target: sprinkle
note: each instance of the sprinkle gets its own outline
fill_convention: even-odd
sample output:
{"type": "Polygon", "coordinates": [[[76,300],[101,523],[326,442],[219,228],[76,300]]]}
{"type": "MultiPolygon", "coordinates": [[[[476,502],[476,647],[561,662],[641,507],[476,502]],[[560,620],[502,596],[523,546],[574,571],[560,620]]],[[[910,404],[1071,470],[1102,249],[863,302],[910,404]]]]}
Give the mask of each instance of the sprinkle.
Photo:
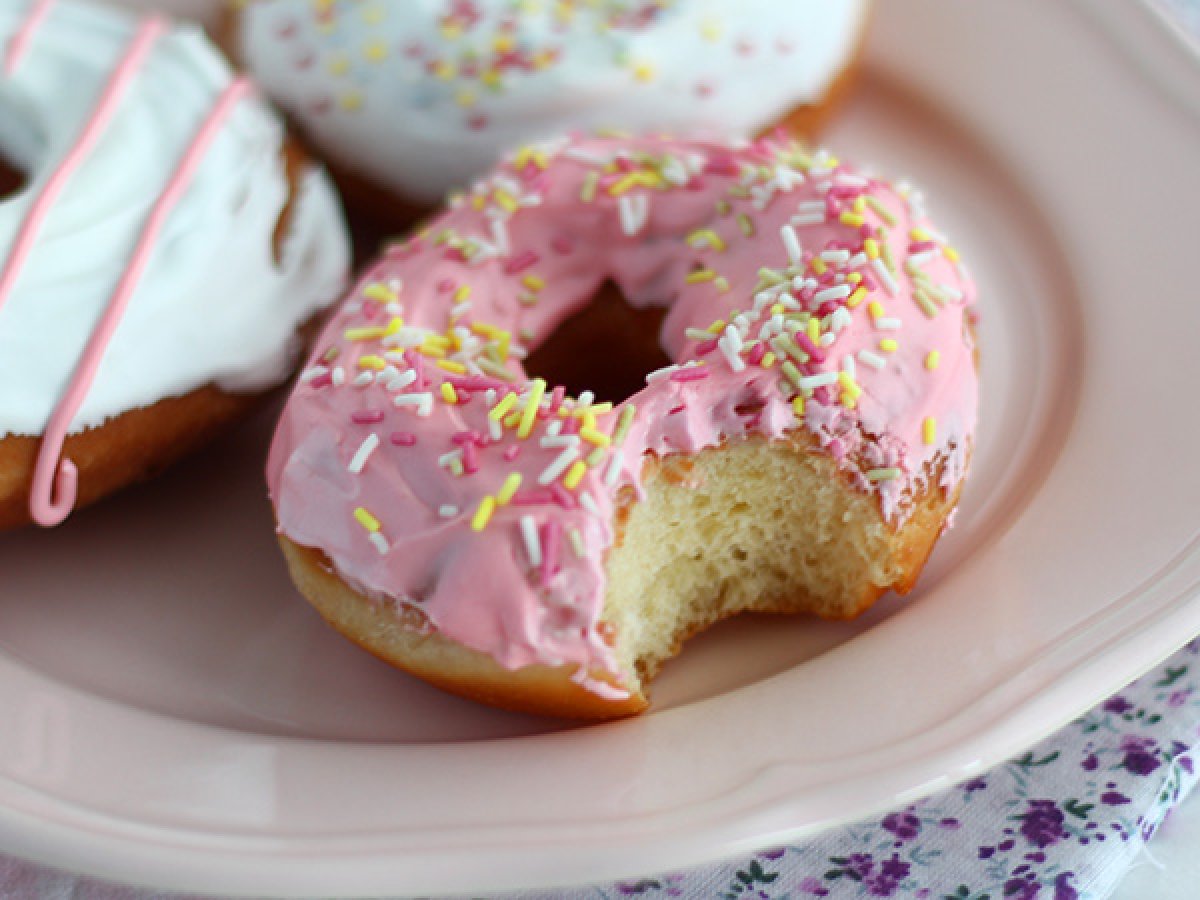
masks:
{"type": "Polygon", "coordinates": [[[882,282],[885,288],[890,295],[895,296],[897,292],[897,285],[895,280],[882,258],[876,258],[872,260],[872,267],[882,282]]]}
{"type": "Polygon", "coordinates": [[[865,287],[860,286],[850,294],[846,300],[846,307],[853,309],[858,306],[867,295],[868,291],[865,287]]]}
{"type": "Polygon", "coordinates": [[[352,458],[347,467],[348,471],[352,474],[360,474],[371,455],[379,445],[380,441],[378,435],[373,433],[364,440],[352,458]]]}
{"type": "Polygon", "coordinates": [[[593,497],[588,491],[584,490],[579,493],[579,498],[581,506],[588,512],[597,517],[602,517],[600,510],[593,497]]]}
{"type": "Polygon", "coordinates": [[[864,242],[864,251],[869,260],[873,260],[878,259],[880,254],[879,245],[876,239],[872,238],[867,238],[864,242]]]}
{"type": "Polygon", "coordinates": [[[879,341],[879,346],[882,351],[890,353],[897,351],[899,346],[897,340],[890,338],[886,338],[879,341]]]}
{"type": "Polygon", "coordinates": [[[938,313],[938,308],[924,293],[918,290],[914,294],[914,299],[925,315],[929,318],[935,318],[938,313]]]}
{"type": "Polygon", "coordinates": [[[821,275],[825,274],[828,269],[827,265],[819,256],[813,258],[810,263],[810,265],[814,273],[821,275]]]}
{"type": "Polygon", "coordinates": [[[947,260],[953,263],[956,263],[960,261],[960,256],[956,249],[947,245],[942,248],[943,254],[947,260]]]}
{"type": "Polygon", "coordinates": [[[351,413],[351,421],[355,424],[377,424],[383,420],[384,414],[382,410],[359,410],[351,413]]]}
{"type": "Polygon", "coordinates": [[[432,413],[434,400],[433,394],[428,392],[400,394],[393,399],[393,405],[398,408],[413,406],[417,407],[416,411],[418,416],[427,417],[432,413]]]}
{"type": "Polygon", "coordinates": [[[459,514],[459,510],[457,506],[447,504],[439,506],[438,515],[443,518],[454,518],[459,514]]]}
{"type": "Polygon", "coordinates": [[[579,455],[579,451],[576,446],[566,446],[559,454],[551,464],[544,469],[538,478],[538,483],[543,486],[548,486],[564,474],[571,465],[575,462],[579,455]]]}
{"type": "Polygon", "coordinates": [[[858,356],[859,360],[865,364],[876,370],[882,370],[886,364],[886,360],[870,350],[863,349],[859,351],[858,356]]]}
{"type": "Polygon", "coordinates": [[[374,375],[369,371],[358,374],[353,380],[352,383],[355,387],[362,388],[374,383],[374,375]]]}
{"type": "Polygon", "coordinates": [[[589,443],[599,448],[604,448],[609,446],[613,439],[608,435],[592,427],[584,427],[580,429],[579,436],[589,443]]]}
{"type": "Polygon", "coordinates": [[[846,371],[837,373],[837,380],[842,388],[844,393],[849,395],[852,400],[856,400],[861,395],[862,389],[846,371]]]}
{"type": "Polygon", "coordinates": [[[470,524],[472,530],[476,532],[481,532],[488,524],[496,508],[496,499],[489,495],[482,499],[474,515],[470,524]]]}
{"type": "Polygon", "coordinates": [[[468,371],[465,365],[454,360],[440,359],[434,363],[437,367],[454,374],[465,375],[468,371]]]}
{"type": "Polygon", "coordinates": [[[519,521],[519,526],[527,556],[532,568],[540,568],[542,561],[542,551],[536,523],[531,515],[522,515],[519,521]]]}
{"type": "Polygon", "coordinates": [[[508,504],[519,488],[522,481],[522,474],[513,472],[507,476],[500,489],[495,495],[497,506],[504,506],[508,504]]]}
{"type": "Polygon", "coordinates": [[[785,360],[781,365],[781,370],[787,379],[798,389],[802,389],[804,378],[791,360],[785,360]]]}
{"type": "Polygon", "coordinates": [[[936,419],[932,417],[925,417],[922,424],[922,428],[923,440],[925,444],[930,445],[936,443],[937,427],[936,419]]]}
{"type": "Polygon", "coordinates": [[[633,236],[640,232],[647,222],[649,207],[649,199],[643,195],[625,195],[618,198],[618,211],[623,232],[628,236],[633,236]]]}
{"type": "Polygon", "coordinates": [[[868,306],[868,312],[873,320],[877,320],[885,315],[885,308],[877,301],[872,301],[868,306]]]}
{"type": "Polygon", "coordinates": [[[803,395],[796,395],[792,401],[792,408],[795,415],[799,418],[803,418],[805,411],[805,399],[803,395]]]}
{"type": "Polygon", "coordinates": [[[414,433],[397,431],[390,434],[390,441],[393,445],[400,446],[414,446],[418,440],[414,433]]]}
{"type": "Polygon", "coordinates": [[[543,396],[547,385],[543,379],[535,378],[530,384],[527,398],[519,422],[517,434],[520,439],[525,439],[529,437],[543,396]]]}
{"type": "Polygon", "coordinates": [[[572,465],[563,479],[563,485],[569,489],[573,490],[577,487],[587,470],[587,464],[582,460],[576,460],[572,465]]]}
{"type": "Polygon", "coordinates": [[[386,303],[395,302],[398,298],[397,292],[387,285],[381,282],[373,282],[364,287],[362,293],[364,298],[379,302],[386,303]]]}
{"type": "Polygon", "coordinates": [[[631,427],[636,414],[636,407],[632,405],[627,405],[622,408],[612,440],[614,446],[619,447],[622,445],[631,427]]]}
{"type": "Polygon", "coordinates": [[[545,286],[544,279],[536,275],[530,274],[525,276],[521,280],[523,285],[532,292],[537,293],[543,290],[545,286]]]}
{"type": "Polygon", "coordinates": [[[581,199],[588,204],[594,201],[599,181],[599,174],[594,171],[589,171],[585,176],[584,182],[581,191],[581,199]]]}
{"type": "Polygon", "coordinates": [[[358,342],[376,339],[386,336],[388,333],[387,327],[383,326],[365,326],[367,327],[348,328],[343,332],[343,336],[346,341],[353,342],[358,342]]]}
{"type": "Polygon", "coordinates": [[[800,381],[799,387],[804,390],[813,390],[821,387],[834,385],[838,383],[840,373],[836,372],[824,372],[802,377],[800,381]]]}
{"type": "Polygon", "coordinates": [[[443,382],[440,387],[440,393],[443,400],[450,405],[454,405],[458,403],[458,397],[452,384],[448,382],[443,382]]]}
{"type": "Polygon", "coordinates": [[[488,418],[493,421],[498,422],[502,420],[509,412],[516,403],[518,398],[517,394],[509,392],[489,411],[488,418]]]}
{"type": "Polygon", "coordinates": [[[902,473],[901,469],[892,467],[886,468],[878,468],[869,470],[866,474],[867,479],[872,482],[889,481],[900,477],[902,473]]]}
{"type": "Polygon", "coordinates": [[[843,212],[839,217],[839,221],[845,225],[857,228],[865,224],[865,219],[861,214],[850,212],[843,212]]]}
{"type": "Polygon", "coordinates": [[[568,537],[577,558],[582,559],[586,557],[586,548],[581,534],[577,528],[573,527],[568,530],[568,537]]]}
{"type": "Polygon", "coordinates": [[[870,207],[889,227],[893,227],[897,224],[897,220],[893,214],[877,197],[868,195],[865,200],[870,207]]]}
{"type": "Polygon", "coordinates": [[[378,532],[381,527],[379,520],[366,509],[360,506],[353,511],[353,516],[360,525],[369,532],[378,532]]]}
{"type": "Polygon", "coordinates": [[[368,534],[368,538],[378,552],[382,555],[386,555],[390,550],[390,546],[385,537],[380,533],[374,532],[368,534]]]}
{"type": "Polygon", "coordinates": [[[686,283],[691,284],[702,283],[712,281],[717,277],[717,273],[710,269],[699,269],[688,274],[685,278],[686,283]]]}
{"type": "Polygon", "coordinates": [[[879,330],[900,330],[902,326],[902,321],[897,318],[884,317],[875,320],[874,326],[879,330]]]}
{"type": "Polygon", "coordinates": [[[924,363],[926,369],[930,371],[936,370],[938,367],[940,359],[940,353],[936,350],[932,350],[926,355],[924,363]]]}
{"type": "Polygon", "coordinates": [[[789,224],[784,224],[780,230],[780,234],[792,265],[798,267],[802,265],[803,261],[803,253],[801,245],[794,227],[789,224]]]}
{"type": "Polygon", "coordinates": [[[842,284],[818,291],[814,296],[814,301],[819,304],[823,303],[827,301],[844,299],[851,294],[851,289],[849,285],[842,284]]]}

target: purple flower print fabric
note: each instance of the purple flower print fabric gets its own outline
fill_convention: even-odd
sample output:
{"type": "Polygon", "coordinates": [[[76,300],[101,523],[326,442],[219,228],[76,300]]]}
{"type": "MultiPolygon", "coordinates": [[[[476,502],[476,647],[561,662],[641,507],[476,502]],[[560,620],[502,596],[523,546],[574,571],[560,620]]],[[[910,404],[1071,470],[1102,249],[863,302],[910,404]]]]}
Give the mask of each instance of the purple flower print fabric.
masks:
{"type": "Polygon", "coordinates": [[[505,895],[506,900],[608,900],[710,897],[722,900],[787,900],[871,898],[910,898],[914,900],[1100,900],[1109,896],[1138,852],[1167,814],[1197,782],[1194,750],[1200,747],[1200,641],[1193,642],[1160,667],[1034,748],[993,771],[910,806],[870,820],[831,830],[808,842],[769,850],[716,865],[583,889],[505,895]]]}

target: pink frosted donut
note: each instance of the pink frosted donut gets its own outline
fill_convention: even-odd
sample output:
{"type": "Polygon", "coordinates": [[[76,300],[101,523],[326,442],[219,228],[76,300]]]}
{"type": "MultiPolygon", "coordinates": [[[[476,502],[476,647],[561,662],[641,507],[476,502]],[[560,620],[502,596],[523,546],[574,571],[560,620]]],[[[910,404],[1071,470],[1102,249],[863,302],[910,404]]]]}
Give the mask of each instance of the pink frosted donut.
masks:
{"type": "MultiPolygon", "coordinates": [[[[282,416],[267,469],[280,537],[301,592],[341,631],[379,656],[448,689],[511,708],[582,717],[610,717],[645,709],[647,681],[689,634],[740,610],[805,611],[828,617],[856,616],[887,590],[908,591],[954,507],[971,451],[978,396],[970,315],[975,292],[953,249],[925,217],[919,194],[858,173],[828,154],[773,140],[735,144],[674,140],[573,138],[522,149],[411,240],[394,247],[369,270],[330,323],[282,416]],[[674,363],[645,377],[645,387],[616,406],[529,378],[521,360],[609,281],[615,282],[632,307],[667,306],[659,341],[674,363]]],[[[621,346],[566,348],[620,365],[621,346]]]]}

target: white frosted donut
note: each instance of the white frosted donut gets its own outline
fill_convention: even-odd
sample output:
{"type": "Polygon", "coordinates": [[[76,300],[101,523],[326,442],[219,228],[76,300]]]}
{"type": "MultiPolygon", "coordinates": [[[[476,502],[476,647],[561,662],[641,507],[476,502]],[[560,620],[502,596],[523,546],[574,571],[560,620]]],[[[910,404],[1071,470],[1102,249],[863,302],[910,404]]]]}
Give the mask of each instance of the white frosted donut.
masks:
{"type": "Polygon", "coordinates": [[[327,0],[251,0],[240,13],[234,52],[325,153],[347,169],[406,198],[427,202],[486,169],[506,150],[521,142],[571,130],[615,127],[681,133],[749,134],[775,123],[797,107],[818,104],[854,54],[864,22],[867,0],[661,0],[519,3],[512,0],[408,0],[404,3],[334,3],[327,0]]]}
{"type": "Polygon", "coordinates": [[[228,393],[258,392],[285,379],[299,350],[297,329],[336,296],[346,274],[350,254],[338,203],[327,178],[316,169],[305,169],[293,194],[283,160],[284,130],[275,115],[234,72],[197,28],[144,19],[78,0],[22,0],[0,5],[0,152],[28,177],[18,192],[0,201],[0,436],[43,436],[69,403],[72,390],[82,394],[65,430],[72,435],[125,413],[211,384],[228,393]],[[274,237],[287,207],[287,230],[278,246],[274,237]],[[98,341],[97,332],[115,325],[108,341],[98,341]]]}

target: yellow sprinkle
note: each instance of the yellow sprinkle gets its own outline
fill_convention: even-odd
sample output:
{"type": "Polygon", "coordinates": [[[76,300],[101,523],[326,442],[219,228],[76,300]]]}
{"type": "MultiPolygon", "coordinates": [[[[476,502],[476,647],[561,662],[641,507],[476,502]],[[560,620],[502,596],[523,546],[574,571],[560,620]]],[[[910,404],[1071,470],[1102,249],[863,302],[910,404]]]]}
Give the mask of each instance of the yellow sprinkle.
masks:
{"type": "Polygon", "coordinates": [[[868,311],[872,319],[877,319],[882,317],[885,315],[885,311],[882,305],[877,301],[872,301],[868,306],[868,311]]]}
{"type": "Polygon", "coordinates": [[[435,334],[426,335],[425,344],[442,349],[449,349],[453,344],[452,339],[443,335],[435,334]]]}
{"type": "Polygon", "coordinates": [[[471,527],[473,531],[480,532],[487,526],[496,508],[496,499],[489,495],[482,499],[471,521],[471,527]]]}
{"type": "Polygon", "coordinates": [[[960,259],[960,255],[956,249],[948,245],[943,247],[943,253],[946,259],[953,263],[957,263],[960,259]]]}
{"type": "Polygon", "coordinates": [[[755,228],[753,222],[748,215],[740,212],[737,217],[739,228],[746,237],[753,237],[755,234],[755,228]]]}
{"type": "Polygon", "coordinates": [[[685,279],[686,283],[693,284],[708,282],[716,279],[716,272],[710,269],[701,269],[692,272],[687,275],[685,279]]]}
{"type": "Polygon", "coordinates": [[[827,270],[827,266],[824,260],[819,257],[813,257],[811,263],[811,267],[814,273],[818,275],[823,275],[827,270]]]}
{"type": "Polygon", "coordinates": [[[931,240],[932,238],[931,234],[926,229],[919,227],[915,227],[910,230],[910,238],[915,242],[922,242],[931,240]]]}
{"type": "Polygon", "coordinates": [[[932,417],[925,417],[922,426],[923,439],[925,444],[930,445],[935,443],[937,431],[936,420],[932,417]]]}
{"type": "Polygon", "coordinates": [[[544,279],[534,274],[530,274],[522,277],[522,284],[530,291],[537,293],[543,290],[546,284],[544,279]]]}
{"type": "Polygon", "coordinates": [[[716,335],[722,333],[727,324],[722,320],[718,320],[710,325],[706,330],[711,334],[716,335]]]}
{"type": "Polygon", "coordinates": [[[728,281],[723,275],[714,280],[714,286],[722,293],[727,293],[730,289],[730,285],[728,281]]]}
{"type": "Polygon", "coordinates": [[[861,285],[850,294],[846,301],[846,306],[851,309],[857,307],[867,295],[867,289],[861,285]]]}
{"type": "Polygon", "coordinates": [[[777,358],[774,352],[768,351],[763,357],[760,363],[763,368],[771,368],[775,363],[777,358]]]}
{"type": "Polygon", "coordinates": [[[700,28],[701,34],[706,41],[711,42],[715,42],[719,40],[722,34],[722,28],[720,23],[716,20],[711,18],[703,21],[700,28]]]}
{"type": "Polygon", "coordinates": [[[453,405],[457,404],[458,400],[454,387],[448,382],[443,382],[440,389],[442,398],[449,404],[453,405]]]}
{"type": "Polygon", "coordinates": [[[350,65],[350,59],[341,53],[329,60],[327,67],[329,73],[335,76],[340,76],[345,74],[349,71],[350,65]]]}
{"type": "Polygon", "coordinates": [[[867,196],[867,203],[876,214],[887,223],[889,227],[895,226],[897,222],[896,218],[888,208],[877,198],[873,196],[867,196]]]}
{"type": "Polygon", "coordinates": [[[502,422],[503,426],[507,428],[514,428],[519,424],[521,417],[521,410],[516,410],[509,414],[502,422]]]}
{"type": "Polygon", "coordinates": [[[386,367],[386,361],[381,357],[372,354],[359,357],[357,365],[362,369],[368,369],[378,371],[386,367]]]}
{"type": "Polygon", "coordinates": [[[864,213],[866,208],[865,198],[861,195],[855,199],[852,204],[852,208],[854,212],[860,215],[864,213]]]}
{"type": "Polygon", "coordinates": [[[493,49],[499,54],[506,54],[515,47],[513,38],[510,33],[500,32],[493,40],[493,49]]]}
{"type": "Polygon", "coordinates": [[[591,468],[598,466],[603,462],[607,455],[607,449],[603,447],[595,447],[586,458],[587,465],[591,468]]]}
{"type": "Polygon", "coordinates": [[[374,282],[367,285],[362,291],[364,298],[384,303],[393,302],[398,299],[396,292],[382,282],[374,282]]]}
{"type": "Polygon", "coordinates": [[[802,395],[798,395],[792,399],[792,407],[796,416],[802,418],[805,412],[805,399],[802,395]]]}
{"type": "Polygon", "coordinates": [[[807,335],[814,344],[818,343],[820,335],[820,325],[819,320],[815,317],[809,317],[806,328],[807,335]]]}
{"type": "Polygon", "coordinates": [[[357,507],[353,512],[354,517],[363,528],[372,533],[380,531],[381,525],[379,520],[363,507],[357,507]]]}
{"type": "Polygon", "coordinates": [[[654,66],[646,62],[642,62],[635,65],[633,69],[633,74],[636,80],[645,83],[653,80],[656,72],[654,66]]]}
{"type": "Polygon", "coordinates": [[[455,303],[460,303],[468,299],[471,295],[471,287],[465,284],[458,287],[453,294],[453,299],[455,303]]]}
{"type": "Polygon", "coordinates": [[[449,80],[454,78],[457,73],[457,70],[453,63],[443,60],[436,63],[433,69],[433,74],[438,78],[444,80],[449,80]]]}
{"type": "Polygon", "coordinates": [[[459,362],[453,360],[439,359],[434,363],[437,367],[454,374],[464,375],[468,372],[466,366],[459,362]]]}
{"type": "Polygon", "coordinates": [[[522,412],[518,429],[518,438],[523,439],[529,438],[540,403],[546,388],[546,382],[540,378],[536,378],[530,383],[528,399],[522,412]]]}
{"type": "Polygon", "coordinates": [[[494,421],[501,421],[517,402],[517,394],[513,393],[508,393],[488,412],[488,418],[494,421]]]}
{"type": "Polygon", "coordinates": [[[419,352],[427,356],[434,358],[443,358],[446,354],[445,349],[437,344],[432,344],[428,340],[418,347],[419,352]]]}
{"type": "Polygon", "coordinates": [[[589,416],[594,421],[593,417],[611,412],[613,407],[611,402],[607,401],[601,403],[592,405],[584,408],[574,410],[572,414],[576,417],[581,417],[587,419],[589,416]]]}
{"type": "Polygon", "coordinates": [[[687,239],[687,243],[692,247],[707,246],[722,253],[726,248],[726,244],[713,229],[698,229],[690,234],[687,239]]]}
{"type": "Polygon", "coordinates": [[[572,465],[563,479],[564,486],[572,490],[577,487],[587,470],[587,463],[583,460],[576,460],[572,465]]]}
{"type": "Polygon", "coordinates": [[[791,360],[784,360],[781,365],[781,370],[785,376],[797,390],[801,390],[801,374],[795,365],[791,360]]]}
{"type": "Polygon", "coordinates": [[[840,401],[843,406],[848,409],[855,409],[857,404],[856,398],[848,392],[843,392],[840,396],[840,401]]]}
{"type": "Polygon", "coordinates": [[[591,203],[595,198],[599,180],[599,174],[594,171],[588,171],[585,176],[584,182],[581,189],[581,199],[587,203],[591,203]]]}
{"type": "Polygon", "coordinates": [[[869,238],[864,241],[864,249],[869,259],[875,259],[879,257],[880,253],[878,242],[873,238],[869,238]]]}
{"type": "Polygon", "coordinates": [[[880,349],[886,352],[895,352],[898,348],[898,343],[895,339],[889,338],[880,339],[879,345],[880,349]]]}
{"type": "Polygon", "coordinates": [[[494,202],[504,210],[509,213],[514,213],[519,209],[519,205],[515,199],[505,191],[497,190],[493,196],[494,202]]]}
{"type": "Polygon", "coordinates": [[[854,227],[859,227],[865,223],[864,217],[860,214],[852,212],[844,212],[840,215],[839,220],[842,224],[854,227]]]}
{"type": "Polygon", "coordinates": [[[862,392],[861,388],[848,373],[841,370],[838,374],[838,381],[844,393],[849,395],[852,399],[856,399],[862,392]]]}
{"type": "Polygon", "coordinates": [[[500,489],[496,494],[496,502],[498,506],[505,506],[510,502],[520,486],[523,476],[519,473],[514,472],[507,476],[500,489]]]}
{"type": "Polygon", "coordinates": [[[932,350],[926,355],[924,363],[926,369],[932,371],[937,369],[940,361],[940,353],[936,350],[932,350]]]}
{"type": "Polygon", "coordinates": [[[852,272],[845,276],[847,282],[856,284],[860,283],[863,279],[861,273],[857,272],[852,272]]]}
{"type": "Polygon", "coordinates": [[[579,434],[582,439],[590,443],[599,447],[608,447],[611,443],[611,437],[608,435],[593,428],[581,428],[579,434]]]}
{"type": "Polygon", "coordinates": [[[613,435],[613,444],[617,446],[621,445],[626,437],[636,414],[636,407],[632,405],[628,405],[622,408],[618,423],[613,435]]]}
{"type": "Polygon", "coordinates": [[[353,342],[371,340],[381,338],[387,334],[386,328],[381,326],[371,326],[367,327],[349,328],[344,331],[344,339],[353,342]]]}
{"type": "Polygon", "coordinates": [[[364,55],[369,61],[378,63],[384,60],[387,56],[387,44],[379,39],[368,43],[364,48],[364,55]]]}

